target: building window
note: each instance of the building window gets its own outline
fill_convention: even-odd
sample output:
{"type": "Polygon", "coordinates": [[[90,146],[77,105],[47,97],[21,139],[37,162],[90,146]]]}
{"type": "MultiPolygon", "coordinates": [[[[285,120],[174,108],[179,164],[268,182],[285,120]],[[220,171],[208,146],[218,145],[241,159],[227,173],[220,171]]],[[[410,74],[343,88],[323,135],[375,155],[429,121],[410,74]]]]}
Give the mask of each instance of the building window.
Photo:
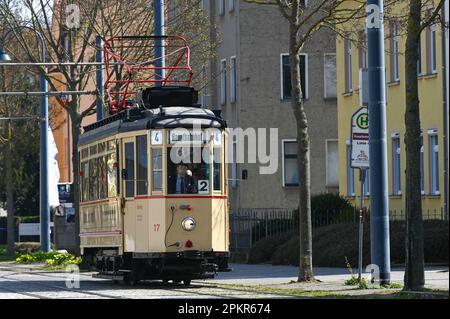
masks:
{"type": "Polygon", "coordinates": [[[417,69],[417,73],[419,76],[422,75],[422,51],[421,40],[419,37],[418,44],[418,54],[417,69]]]}
{"type": "Polygon", "coordinates": [[[202,83],[201,92],[201,104],[203,108],[207,108],[208,106],[208,95],[207,74],[207,70],[205,65],[202,65],[201,72],[202,83]]]}
{"type": "Polygon", "coordinates": [[[440,195],[439,180],[439,148],[437,130],[431,130],[429,133],[429,156],[430,178],[430,193],[433,195],[440,195]]]}
{"type": "Polygon", "coordinates": [[[324,55],[324,98],[328,99],[337,98],[337,88],[336,65],[336,54],[328,54],[328,53],[324,55]]]}
{"type": "Polygon", "coordinates": [[[359,39],[359,46],[358,50],[359,52],[359,68],[367,68],[368,66],[367,53],[367,42],[366,31],[364,30],[365,31],[360,31],[358,35],[359,39]]]}
{"type": "Polygon", "coordinates": [[[436,60],[437,62],[436,53],[436,25],[432,25],[430,28],[431,34],[430,33],[431,41],[431,71],[432,73],[436,73],[437,69],[437,65],[436,60]]]}
{"type": "Polygon", "coordinates": [[[391,82],[395,82],[399,81],[399,28],[397,23],[391,23],[390,26],[390,80],[391,82]]]}
{"type": "Polygon", "coordinates": [[[223,16],[225,13],[225,0],[219,0],[219,15],[223,16]]]}
{"type": "Polygon", "coordinates": [[[436,25],[431,25],[431,26],[427,28],[426,36],[427,52],[427,72],[428,74],[432,74],[437,72],[437,67],[436,46],[436,25]]]}
{"type": "Polygon", "coordinates": [[[226,97],[227,93],[226,91],[227,71],[227,64],[226,59],[222,59],[224,60],[221,60],[220,75],[220,103],[221,105],[225,105],[226,103],[226,97]]]}
{"type": "Polygon", "coordinates": [[[228,0],[228,11],[231,12],[235,10],[235,0],[228,0]]]}
{"type": "Polygon", "coordinates": [[[420,142],[420,168],[421,186],[421,193],[423,194],[425,193],[424,180],[424,150],[423,139],[423,135],[421,135],[420,142]]]}
{"type": "Polygon", "coordinates": [[[345,92],[347,93],[352,92],[352,44],[350,38],[350,33],[346,33],[344,41],[344,56],[345,62],[344,60],[345,68],[345,92]]]}
{"type": "Polygon", "coordinates": [[[231,71],[230,82],[230,101],[231,103],[235,103],[237,99],[237,71],[236,58],[234,55],[230,60],[231,68],[230,73],[231,71]]]}
{"type": "Polygon", "coordinates": [[[346,175],[347,183],[347,196],[351,197],[355,196],[354,179],[354,170],[351,166],[351,148],[350,141],[347,141],[346,148],[347,169],[346,175]]]}
{"type": "MultiPolygon", "coordinates": [[[[292,97],[291,69],[290,66],[290,58],[289,54],[281,54],[281,89],[282,97],[281,95],[282,100],[291,99],[292,97]]],[[[302,95],[304,99],[308,99],[308,59],[307,54],[300,54],[300,75],[302,95]]]]}
{"type": "Polygon", "coordinates": [[[392,136],[392,179],[393,195],[401,195],[401,160],[400,155],[401,157],[400,140],[400,134],[395,132],[392,136]]]}
{"type": "Polygon", "coordinates": [[[283,186],[288,187],[294,187],[299,186],[298,156],[297,142],[293,140],[283,141],[283,182],[283,186]]]}
{"type": "Polygon", "coordinates": [[[338,144],[338,140],[327,140],[326,143],[326,187],[339,187],[339,167],[338,144]]]}
{"type": "Polygon", "coordinates": [[[232,188],[236,188],[238,184],[237,181],[237,153],[236,155],[237,149],[237,141],[235,140],[233,140],[232,147],[232,165],[231,169],[232,181],[231,186],[232,184],[232,188]]]}

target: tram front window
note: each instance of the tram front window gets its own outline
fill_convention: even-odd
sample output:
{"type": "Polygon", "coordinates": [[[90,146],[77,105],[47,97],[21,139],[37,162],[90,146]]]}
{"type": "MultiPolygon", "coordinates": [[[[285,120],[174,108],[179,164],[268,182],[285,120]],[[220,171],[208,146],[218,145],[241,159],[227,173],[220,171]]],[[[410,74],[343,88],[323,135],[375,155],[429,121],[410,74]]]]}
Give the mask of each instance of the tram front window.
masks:
{"type": "Polygon", "coordinates": [[[209,194],[210,165],[201,159],[196,162],[194,160],[193,148],[184,148],[168,148],[168,194],[209,194]]]}

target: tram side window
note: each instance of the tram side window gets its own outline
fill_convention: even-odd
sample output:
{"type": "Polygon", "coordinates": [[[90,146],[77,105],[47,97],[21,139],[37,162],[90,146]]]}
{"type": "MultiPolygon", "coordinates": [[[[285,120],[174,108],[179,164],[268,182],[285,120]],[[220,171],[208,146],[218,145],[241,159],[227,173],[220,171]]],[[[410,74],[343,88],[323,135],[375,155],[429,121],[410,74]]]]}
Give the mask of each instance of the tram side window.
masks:
{"type": "Polygon", "coordinates": [[[152,151],[152,166],[153,170],[152,175],[152,186],[153,191],[162,191],[162,176],[163,172],[162,155],[162,149],[160,148],[153,148],[152,151]]]}
{"type": "Polygon", "coordinates": [[[137,195],[146,195],[147,191],[148,181],[147,183],[148,167],[147,144],[147,135],[136,136],[137,160],[137,195]]]}
{"type": "Polygon", "coordinates": [[[214,191],[220,191],[221,189],[221,181],[222,153],[222,149],[218,147],[214,147],[213,150],[213,179],[214,191]]]}
{"type": "Polygon", "coordinates": [[[82,188],[82,201],[85,202],[89,200],[89,162],[87,161],[81,163],[81,171],[83,172],[81,180],[82,185],[81,190],[82,188]]]}
{"type": "Polygon", "coordinates": [[[98,200],[99,182],[98,166],[97,164],[98,160],[99,159],[95,158],[89,160],[89,166],[90,170],[89,175],[89,200],[98,200]]]}
{"type": "Polygon", "coordinates": [[[209,187],[210,165],[203,160],[200,154],[200,160],[199,162],[195,155],[194,147],[173,147],[168,149],[168,169],[167,167],[168,175],[168,194],[209,194],[210,186],[209,187]]]}
{"type": "Polygon", "coordinates": [[[113,197],[117,196],[117,171],[116,164],[117,160],[116,158],[116,154],[115,152],[107,155],[107,168],[108,188],[108,197],[113,197]]]}
{"type": "Polygon", "coordinates": [[[128,197],[134,197],[135,192],[134,181],[135,178],[134,173],[134,164],[135,160],[134,147],[134,143],[130,142],[131,143],[125,143],[125,167],[126,171],[125,182],[125,196],[128,197]]]}
{"type": "Polygon", "coordinates": [[[106,156],[102,156],[98,158],[98,172],[99,178],[98,176],[99,184],[99,198],[97,199],[103,199],[108,197],[108,190],[107,171],[106,160],[106,156]]]}

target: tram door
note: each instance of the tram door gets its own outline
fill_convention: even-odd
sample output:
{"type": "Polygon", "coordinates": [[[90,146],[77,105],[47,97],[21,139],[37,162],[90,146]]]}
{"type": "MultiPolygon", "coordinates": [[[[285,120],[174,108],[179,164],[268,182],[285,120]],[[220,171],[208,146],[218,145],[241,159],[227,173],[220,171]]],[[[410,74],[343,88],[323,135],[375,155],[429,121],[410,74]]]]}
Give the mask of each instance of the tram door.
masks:
{"type": "Polygon", "coordinates": [[[135,138],[127,138],[122,140],[122,169],[121,173],[122,177],[122,185],[123,193],[122,191],[123,201],[122,210],[124,226],[123,232],[124,236],[124,248],[125,252],[135,251],[136,242],[135,233],[135,229],[136,225],[135,220],[135,171],[135,163],[136,159],[135,148],[135,138]]]}

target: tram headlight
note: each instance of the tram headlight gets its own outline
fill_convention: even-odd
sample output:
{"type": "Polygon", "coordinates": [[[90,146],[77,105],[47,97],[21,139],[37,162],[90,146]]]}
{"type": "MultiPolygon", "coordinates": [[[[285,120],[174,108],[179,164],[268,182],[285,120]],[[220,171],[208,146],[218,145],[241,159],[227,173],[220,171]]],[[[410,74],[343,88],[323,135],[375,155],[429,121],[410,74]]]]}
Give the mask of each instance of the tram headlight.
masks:
{"type": "Polygon", "coordinates": [[[194,230],[196,226],[196,222],[194,218],[190,217],[187,217],[183,219],[182,224],[182,228],[186,231],[190,231],[194,230]]]}

